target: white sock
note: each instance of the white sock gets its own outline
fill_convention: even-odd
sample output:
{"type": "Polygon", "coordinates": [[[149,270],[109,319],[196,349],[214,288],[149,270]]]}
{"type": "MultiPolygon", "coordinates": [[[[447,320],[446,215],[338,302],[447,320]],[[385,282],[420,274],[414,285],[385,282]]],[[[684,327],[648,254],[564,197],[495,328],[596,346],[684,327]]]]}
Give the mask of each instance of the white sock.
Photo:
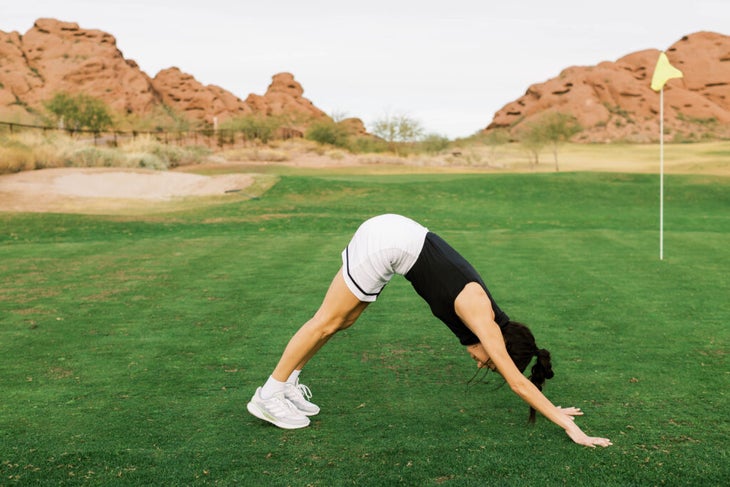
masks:
{"type": "Polygon", "coordinates": [[[279,392],[284,391],[285,387],[285,383],[277,380],[270,376],[262,388],[260,394],[263,399],[269,399],[275,394],[279,392]]]}
{"type": "Polygon", "coordinates": [[[299,376],[301,372],[301,370],[294,370],[288,378],[287,381],[289,383],[296,384],[299,376]]]}

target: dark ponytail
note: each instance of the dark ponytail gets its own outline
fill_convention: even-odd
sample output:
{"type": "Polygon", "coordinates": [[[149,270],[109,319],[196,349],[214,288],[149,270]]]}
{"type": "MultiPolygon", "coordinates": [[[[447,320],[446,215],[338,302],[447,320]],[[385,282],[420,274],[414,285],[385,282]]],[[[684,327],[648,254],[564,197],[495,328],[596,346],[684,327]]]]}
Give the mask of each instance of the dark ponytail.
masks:
{"type": "MultiPolygon", "coordinates": [[[[531,374],[529,377],[530,381],[541,391],[546,380],[551,378],[555,375],[552,370],[551,359],[549,351],[545,349],[539,349],[536,353],[537,360],[531,369],[531,374]]],[[[536,412],[534,408],[530,407],[529,423],[534,423],[535,421],[536,412]]]]}
{"type": "MultiPolygon", "coordinates": [[[[502,331],[508,353],[519,370],[524,372],[535,356],[537,360],[531,369],[529,380],[541,391],[546,380],[552,378],[554,375],[552,368],[551,359],[549,351],[545,349],[538,349],[534,337],[528,327],[521,323],[510,321],[503,327],[502,331]]],[[[530,407],[529,422],[534,423],[536,413],[534,408],[530,407]]]]}

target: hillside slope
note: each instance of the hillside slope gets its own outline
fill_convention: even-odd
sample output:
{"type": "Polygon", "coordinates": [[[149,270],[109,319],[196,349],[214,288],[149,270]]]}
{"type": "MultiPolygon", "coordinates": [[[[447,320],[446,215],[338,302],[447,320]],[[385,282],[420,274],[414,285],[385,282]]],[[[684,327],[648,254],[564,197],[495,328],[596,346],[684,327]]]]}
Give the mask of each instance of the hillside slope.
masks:
{"type": "MultiPolygon", "coordinates": [[[[507,104],[495,114],[492,123],[484,130],[507,129],[514,134],[550,112],[559,112],[575,115],[584,130],[575,137],[579,141],[602,142],[619,140],[646,142],[659,139],[659,94],[651,90],[650,84],[659,51],[652,49],[632,53],[613,62],[604,62],[594,66],[571,67],[564,70],[556,77],[545,82],[532,85],[522,97],[507,104]]],[[[665,131],[669,140],[696,140],[705,137],[711,138],[729,134],[730,116],[730,36],[707,32],[699,32],[684,37],[671,46],[666,52],[671,63],[683,72],[684,78],[670,80],[665,87],[665,131]]]]}

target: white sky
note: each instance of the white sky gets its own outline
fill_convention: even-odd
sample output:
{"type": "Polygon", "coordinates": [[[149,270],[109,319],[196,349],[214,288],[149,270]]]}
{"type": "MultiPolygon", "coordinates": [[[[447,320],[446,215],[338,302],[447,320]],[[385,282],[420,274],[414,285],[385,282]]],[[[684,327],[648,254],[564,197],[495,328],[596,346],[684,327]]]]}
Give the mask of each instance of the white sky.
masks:
{"type": "Polygon", "coordinates": [[[403,114],[420,122],[428,133],[438,133],[452,138],[470,135],[489,124],[495,112],[524,93],[529,86],[557,76],[564,68],[615,60],[627,54],[649,48],[665,49],[685,35],[704,30],[730,35],[730,0],[617,0],[598,2],[587,0],[367,0],[354,2],[345,0],[24,0],[0,0],[0,31],[26,33],[37,18],[46,17],[78,23],[83,29],[98,29],[114,35],[125,58],[134,60],[152,78],[161,70],[175,65],[204,84],[216,84],[244,99],[249,93],[264,94],[274,73],[291,72],[304,88],[304,96],[329,115],[360,117],[368,126],[387,115],[403,114]]]}

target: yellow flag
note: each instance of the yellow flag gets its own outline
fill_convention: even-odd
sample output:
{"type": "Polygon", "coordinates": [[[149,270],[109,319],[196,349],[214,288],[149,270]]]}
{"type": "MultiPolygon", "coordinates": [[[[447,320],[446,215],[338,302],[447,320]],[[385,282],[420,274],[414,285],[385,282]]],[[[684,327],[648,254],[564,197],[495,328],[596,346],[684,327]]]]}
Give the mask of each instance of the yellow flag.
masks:
{"type": "Polygon", "coordinates": [[[661,90],[669,79],[682,78],[683,74],[680,70],[671,65],[665,53],[661,52],[658,59],[651,82],[651,89],[657,92],[661,90]]]}

